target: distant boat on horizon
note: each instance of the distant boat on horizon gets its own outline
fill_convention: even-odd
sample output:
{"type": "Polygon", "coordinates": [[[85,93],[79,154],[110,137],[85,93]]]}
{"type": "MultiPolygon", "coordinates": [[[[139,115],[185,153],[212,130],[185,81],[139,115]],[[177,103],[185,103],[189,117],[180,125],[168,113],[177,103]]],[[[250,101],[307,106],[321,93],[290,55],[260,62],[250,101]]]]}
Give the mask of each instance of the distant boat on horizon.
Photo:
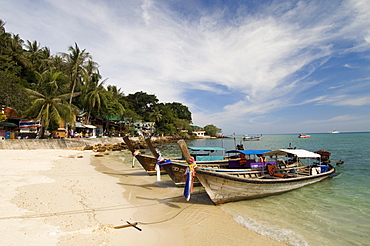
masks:
{"type": "Polygon", "coordinates": [[[246,135],[243,137],[243,141],[257,141],[261,140],[262,136],[262,134],[258,135],[260,136],[250,136],[246,135]]]}
{"type": "Polygon", "coordinates": [[[340,133],[340,132],[334,129],[334,130],[329,133],[335,134],[336,133],[340,133]]]}

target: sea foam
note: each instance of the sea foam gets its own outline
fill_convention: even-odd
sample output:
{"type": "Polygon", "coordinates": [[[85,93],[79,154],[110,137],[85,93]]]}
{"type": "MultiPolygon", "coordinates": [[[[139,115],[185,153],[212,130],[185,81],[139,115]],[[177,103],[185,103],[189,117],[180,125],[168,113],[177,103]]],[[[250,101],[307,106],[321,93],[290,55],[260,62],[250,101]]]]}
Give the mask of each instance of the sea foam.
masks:
{"type": "Polygon", "coordinates": [[[308,246],[309,244],[304,240],[303,236],[299,235],[293,231],[288,229],[283,229],[269,223],[265,221],[257,221],[249,217],[235,216],[234,219],[235,221],[244,227],[257,233],[261,235],[266,236],[272,239],[289,245],[300,246],[308,246]]]}

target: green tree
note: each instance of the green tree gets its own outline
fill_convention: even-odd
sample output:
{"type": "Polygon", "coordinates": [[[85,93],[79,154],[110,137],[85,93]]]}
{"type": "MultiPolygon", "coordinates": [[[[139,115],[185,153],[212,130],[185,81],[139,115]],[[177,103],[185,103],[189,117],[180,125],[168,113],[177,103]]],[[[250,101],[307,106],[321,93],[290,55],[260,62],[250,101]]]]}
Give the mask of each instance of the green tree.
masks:
{"type": "Polygon", "coordinates": [[[32,42],[28,40],[27,41],[25,45],[26,49],[26,50],[28,54],[28,58],[33,65],[34,63],[34,65],[39,62],[41,56],[40,55],[40,50],[41,52],[40,45],[36,40],[32,42]]]}
{"type": "MultiPolygon", "coordinates": [[[[44,137],[45,130],[49,128],[49,125],[53,122],[61,123],[63,121],[66,123],[73,124],[73,112],[70,106],[67,101],[70,96],[70,93],[65,94],[56,96],[44,95],[35,91],[28,89],[26,89],[35,99],[31,106],[27,111],[27,115],[37,120],[40,120],[41,124],[41,137],[44,137]]],[[[74,93],[75,97],[78,93],[74,93]]]]}
{"type": "Polygon", "coordinates": [[[87,121],[89,124],[92,112],[94,108],[96,109],[98,114],[99,114],[101,107],[106,105],[108,103],[107,94],[105,89],[104,86],[103,86],[107,79],[100,81],[101,76],[98,74],[93,74],[86,82],[84,88],[84,94],[83,98],[84,104],[88,110],[87,121]]]}
{"type": "Polygon", "coordinates": [[[23,71],[28,63],[27,59],[24,56],[24,51],[22,47],[24,41],[17,35],[12,34],[5,31],[5,23],[0,18],[0,70],[17,75],[19,78],[25,72],[23,71]]]}
{"type": "Polygon", "coordinates": [[[181,119],[187,120],[190,122],[192,121],[192,117],[191,113],[188,108],[188,107],[178,102],[175,102],[171,103],[166,103],[166,105],[170,111],[171,110],[174,114],[174,117],[181,119]]]}
{"type": "Polygon", "coordinates": [[[26,115],[40,121],[41,123],[41,137],[44,137],[45,129],[52,130],[56,130],[48,128],[53,125],[57,126],[62,123],[67,123],[73,125],[73,119],[74,114],[73,110],[74,106],[68,103],[68,98],[76,96],[80,94],[79,92],[71,94],[72,93],[63,93],[63,91],[60,80],[57,78],[62,74],[59,72],[55,72],[51,71],[48,73],[44,73],[40,78],[41,82],[38,88],[40,92],[34,91],[36,90],[26,89],[33,101],[31,106],[26,110],[26,115]]]}
{"type": "Polygon", "coordinates": [[[208,125],[204,127],[204,132],[205,130],[206,134],[211,136],[214,137],[219,133],[221,133],[222,129],[217,128],[215,125],[211,124],[212,125],[208,125]]]}
{"type": "Polygon", "coordinates": [[[149,115],[153,108],[158,102],[158,100],[156,96],[152,94],[153,95],[148,94],[144,92],[140,91],[141,92],[137,92],[134,94],[129,94],[127,97],[127,101],[130,102],[133,106],[133,110],[146,121],[149,121],[149,115]]]}
{"type": "Polygon", "coordinates": [[[7,72],[0,71],[0,86],[1,90],[0,95],[0,105],[4,105],[13,108],[17,110],[18,114],[22,115],[23,113],[31,103],[31,100],[22,85],[22,80],[18,77],[14,75],[7,72]]]}
{"type": "Polygon", "coordinates": [[[107,91],[108,91],[112,94],[113,98],[119,102],[123,107],[126,110],[132,108],[133,108],[130,104],[126,99],[126,97],[122,91],[121,92],[121,88],[117,88],[117,86],[115,85],[108,85],[107,87],[107,91]]]}
{"type": "Polygon", "coordinates": [[[150,113],[149,111],[149,120],[153,122],[157,123],[161,120],[163,116],[159,107],[157,106],[156,105],[150,113]]]}
{"type": "Polygon", "coordinates": [[[47,70],[42,73],[35,71],[37,82],[33,84],[32,83],[33,90],[43,93],[48,94],[52,94],[63,93],[63,94],[68,92],[68,85],[67,80],[63,79],[63,73],[58,71],[53,70],[50,66],[49,70],[47,70]]]}
{"type": "Polygon", "coordinates": [[[66,61],[68,65],[68,72],[70,77],[71,83],[71,91],[70,95],[69,104],[72,104],[72,100],[76,87],[82,83],[83,77],[85,72],[85,68],[83,67],[87,64],[87,59],[91,58],[90,54],[84,49],[82,51],[78,46],[76,42],[74,47],[70,45],[68,49],[70,53],[63,53],[62,55],[66,61]]]}

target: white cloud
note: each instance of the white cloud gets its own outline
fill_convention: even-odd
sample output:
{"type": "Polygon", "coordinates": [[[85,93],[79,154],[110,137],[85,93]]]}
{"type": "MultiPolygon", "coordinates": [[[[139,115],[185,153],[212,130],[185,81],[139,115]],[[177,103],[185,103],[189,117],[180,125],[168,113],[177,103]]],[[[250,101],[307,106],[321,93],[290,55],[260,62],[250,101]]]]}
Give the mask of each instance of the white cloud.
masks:
{"type": "Polygon", "coordinates": [[[356,120],[358,120],[362,118],[362,117],[351,115],[340,115],[328,119],[318,120],[312,120],[304,121],[305,124],[310,124],[327,123],[336,123],[334,122],[341,123],[356,120]]]}
{"type": "Polygon", "coordinates": [[[351,96],[344,99],[338,100],[334,103],[334,105],[341,106],[359,106],[370,105],[370,95],[366,95],[368,96],[356,97],[351,96]]]}

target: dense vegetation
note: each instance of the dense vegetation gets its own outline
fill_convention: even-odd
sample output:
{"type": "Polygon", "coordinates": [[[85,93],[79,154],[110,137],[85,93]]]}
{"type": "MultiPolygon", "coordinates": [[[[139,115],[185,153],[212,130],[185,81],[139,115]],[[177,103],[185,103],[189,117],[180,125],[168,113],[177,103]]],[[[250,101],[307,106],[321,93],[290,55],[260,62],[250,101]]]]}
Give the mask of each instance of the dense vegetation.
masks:
{"type": "MultiPolygon", "coordinates": [[[[174,134],[184,130],[192,131],[192,115],[187,107],[178,102],[168,103],[160,103],[156,96],[141,91],[134,94],[125,95],[118,86],[104,85],[107,81],[100,75],[97,62],[93,60],[89,52],[75,44],[68,47],[68,52],[53,55],[48,47],[41,47],[37,41],[24,41],[17,35],[5,31],[5,23],[0,18],[0,104],[17,110],[18,115],[41,120],[42,132],[46,130],[55,130],[61,121],[73,127],[74,121],[73,116],[84,112],[88,123],[98,119],[104,122],[114,118],[131,124],[138,120],[155,122],[156,133],[174,134]]],[[[214,135],[214,127],[211,134],[214,135]]],[[[125,129],[129,132],[129,128],[125,129]]]]}

